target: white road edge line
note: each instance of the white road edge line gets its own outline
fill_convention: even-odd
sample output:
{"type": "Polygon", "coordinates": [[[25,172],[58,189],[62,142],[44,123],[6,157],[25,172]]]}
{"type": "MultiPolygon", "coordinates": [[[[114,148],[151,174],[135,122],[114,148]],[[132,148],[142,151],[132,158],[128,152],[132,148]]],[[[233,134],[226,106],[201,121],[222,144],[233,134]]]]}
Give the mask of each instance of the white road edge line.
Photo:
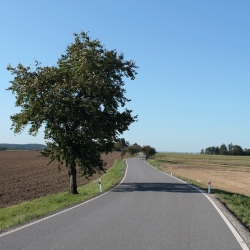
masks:
{"type": "Polygon", "coordinates": [[[192,185],[191,185],[180,179],[167,173],[161,171],[157,169],[152,166],[147,162],[146,162],[150,167],[161,173],[165,174],[182,182],[190,186],[191,187],[196,189],[204,195],[211,203],[215,208],[224,221],[231,231],[240,245],[243,250],[249,250],[248,246],[246,244],[242,238],[230,222],[225,216],[221,210],[218,207],[211,199],[208,195],[198,188],[192,185]]]}
{"type": "Polygon", "coordinates": [[[4,233],[0,234],[0,238],[7,235],[15,232],[25,228],[33,225],[51,218],[66,212],[71,210],[77,207],[81,206],[98,198],[99,198],[104,195],[108,193],[118,186],[122,183],[123,183],[124,179],[126,178],[127,172],[128,167],[127,160],[125,160],[126,164],[126,170],[123,179],[115,186],[111,189],[93,198],[79,204],[75,206],[69,208],[57,213],[51,215],[41,219],[35,221],[25,225],[12,230],[8,231],[4,233]]]}

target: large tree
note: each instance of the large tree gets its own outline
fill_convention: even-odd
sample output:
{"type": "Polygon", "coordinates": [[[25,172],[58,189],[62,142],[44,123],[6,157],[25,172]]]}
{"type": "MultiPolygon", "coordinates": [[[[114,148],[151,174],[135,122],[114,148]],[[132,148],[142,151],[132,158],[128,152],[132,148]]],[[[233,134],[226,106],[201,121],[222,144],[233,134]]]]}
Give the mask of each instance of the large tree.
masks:
{"type": "Polygon", "coordinates": [[[244,152],[241,146],[237,145],[234,145],[232,151],[232,155],[244,155],[244,152]]]}
{"type": "Polygon", "coordinates": [[[140,152],[141,150],[141,146],[136,143],[134,143],[134,144],[130,146],[125,150],[132,156],[140,152]]]}
{"type": "Polygon", "coordinates": [[[156,152],[155,148],[152,147],[148,145],[142,147],[142,151],[146,156],[146,160],[151,157],[154,156],[155,156],[156,152]]]}
{"type": "Polygon", "coordinates": [[[215,152],[216,148],[213,146],[211,147],[209,147],[205,149],[205,154],[215,154],[215,152]]]}
{"type": "Polygon", "coordinates": [[[227,155],[228,153],[227,148],[225,144],[222,144],[220,147],[220,154],[223,155],[227,155]]]}
{"type": "Polygon", "coordinates": [[[41,152],[42,156],[50,157],[50,162],[57,160],[59,165],[66,164],[70,179],[70,193],[77,193],[76,174],[78,165],[82,175],[87,177],[96,172],[105,171],[103,162],[101,158],[101,153],[107,153],[111,151],[120,134],[127,130],[130,124],[136,121],[137,116],[132,116],[132,110],[125,109],[125,104],[131,100],[125,98],[124,77],[134,80],[137,68],[133,60],[126,61],[123,54],[113,50],[108,50],[97,40],[92,40],[87,33],[74,34],[74,42],[67,46],[66,51],[58,60],[56,65],[43,67],[36,61],[34,69],[19,64],[14,69],[10,64],[7,68],[14,76],[14,80],[10,81],[11,85],[7,90],[11,90],[16,97],[15,105],[21,108],[20,112],[11,116],[13,133],[21,133],[25,127],[29,126],[29,134],[36,135],[43,124],[47,147],[41,152]]]}
{"type": "Polygon", "coordinates": [[[118,142],[115,142],[114,146],[114,150],[117,151],[121,151],[127,147],[126,143],[124,138],[121,138],[116,141],[118,142]]]}
{"type": "Polygon", "coordinates": [[[233,146],[232,141],[229,145],[228,143],[228,154],[232,154],[234,144],[233,146]]]}

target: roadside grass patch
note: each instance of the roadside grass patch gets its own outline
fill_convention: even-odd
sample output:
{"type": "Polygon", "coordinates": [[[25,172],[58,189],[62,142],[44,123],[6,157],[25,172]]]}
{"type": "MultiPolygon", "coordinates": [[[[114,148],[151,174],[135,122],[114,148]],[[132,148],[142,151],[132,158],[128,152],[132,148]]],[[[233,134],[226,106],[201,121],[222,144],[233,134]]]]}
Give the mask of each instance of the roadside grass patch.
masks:
{"type": "Polygon", "coordinates": [[[246,196],[239,194],[223,191],[224,190],[215,189],[213,191],[226,206],[229,210],[233,212],[237,218],[241,221],[250,229],[250,198],[246,196]]]}
{"type": "MultiPolygon", "coordinates": [[[[94,180],[94,181],[85,185],[78,187],[78,193],[80,194],[73,195],[66,192],[59,193],[52,195],[25,202],[17,205],[11,206],[4,208],[0,208],[0,231],[6,229],[22,224],[27,222],[53,213],[59,210],[78,204],[96,196],[99,194],[98,180],[94,180]]],[[[106,174],[104,174],[100,177],[102,184],[102,191],[105,192],[113,187],[119,182],[122,177],[125,170],[124,164],[124,160],[116,160],[113,166],[107,170],[106,174]]]]}

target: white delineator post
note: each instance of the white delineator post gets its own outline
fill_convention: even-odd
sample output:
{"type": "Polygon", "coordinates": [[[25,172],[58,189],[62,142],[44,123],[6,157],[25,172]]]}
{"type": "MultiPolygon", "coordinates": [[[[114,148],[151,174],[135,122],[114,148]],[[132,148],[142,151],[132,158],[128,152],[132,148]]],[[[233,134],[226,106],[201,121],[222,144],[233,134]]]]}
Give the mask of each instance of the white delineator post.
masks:
{"type": "Polygon", "coordinates": [[[211,180],[208,180],[208,193],[210,193],[211,189],[211,180]]]}
{"type": "Polygon", "coordinates": [[[100,193],[102,193],[101,179],[100,178],[98,179],[99,189],[100,193]]]}

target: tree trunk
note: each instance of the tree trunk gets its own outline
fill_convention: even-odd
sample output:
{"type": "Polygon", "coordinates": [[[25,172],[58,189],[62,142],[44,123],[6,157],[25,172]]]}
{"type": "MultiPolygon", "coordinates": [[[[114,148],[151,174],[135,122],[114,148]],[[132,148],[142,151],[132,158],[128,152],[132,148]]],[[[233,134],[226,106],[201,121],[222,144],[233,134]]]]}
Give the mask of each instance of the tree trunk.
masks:
{"type": "Polygon", "coordinates": [[[77,188],[76,177],[76,168],[74,167],[69,166],[68,168],[69,180],[70,184],[69,193],[74,194],[78,194],[77,188]]]}

